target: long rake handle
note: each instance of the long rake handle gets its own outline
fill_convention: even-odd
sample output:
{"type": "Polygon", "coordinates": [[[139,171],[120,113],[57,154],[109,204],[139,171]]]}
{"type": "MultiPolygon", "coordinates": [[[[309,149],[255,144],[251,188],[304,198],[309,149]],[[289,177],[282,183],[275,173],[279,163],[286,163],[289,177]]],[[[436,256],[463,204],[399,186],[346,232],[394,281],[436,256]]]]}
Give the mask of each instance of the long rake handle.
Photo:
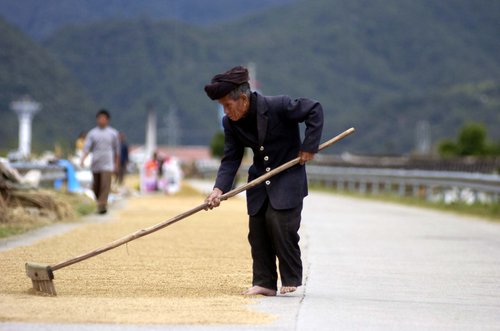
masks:
{"type": "MultiPolygon", "coordinates": [[[[114,241],[104,246],[89,252],[61,262],[49,267],[54,271],[82,261],[103,253],[129,242],[157,231],[192,215],[202,210],[206,209],[209,205],[206,202],[202,204],[176,216],[150,227],[139,230],[114,241]]],[[[289,161],[267,173],[245,184],[222,195],[219,200],[224,201],[246,190],[256,186],[273,176],[299,163],[300,158],[298,157],[289,161]]],[[[351,128],[320,145],[318,150],[322,150],[334,144],[340,140],[353,133],[355,129],[351,128]]]]}

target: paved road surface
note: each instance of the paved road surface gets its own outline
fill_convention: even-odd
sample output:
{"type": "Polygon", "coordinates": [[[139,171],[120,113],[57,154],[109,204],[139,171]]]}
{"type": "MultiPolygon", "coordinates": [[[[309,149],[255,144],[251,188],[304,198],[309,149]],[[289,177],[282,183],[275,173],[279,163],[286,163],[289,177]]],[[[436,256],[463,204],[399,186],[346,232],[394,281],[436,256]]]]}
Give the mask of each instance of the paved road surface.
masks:
{"type": "MultiPolygon", "coordinates": [[[[258,308],[278,315],[279,319],[273,324],[258,328],[271,330],[500,330],[500,225],[470,218],[421,209],[319,193],[312,193],[305,201],[302,233],[307,267],[306,287],[292,298],[263,298],[258,308]]],[[[71,330],[202,330],[252,330],[256,327],[212,326],[167,326],[59,325],[58,329],[71,330]]],[[[22,329],[39,330],[53,329],[54,325],[11,324],[0,324],[0,330],[22,329]]],[[[197,183],[198,187],[208,188],[206,184],[197,183]]]]}
{"type": "Polygon", "coordinates": [[[444,213],[395,205],[322,194],[312,194],[305,203],[304,222],[309,237],[308,246],[309,272],[304,300],[301,305],[297,321],[297,330],[475,330],[500,329],[500,225],[444,213]]]}

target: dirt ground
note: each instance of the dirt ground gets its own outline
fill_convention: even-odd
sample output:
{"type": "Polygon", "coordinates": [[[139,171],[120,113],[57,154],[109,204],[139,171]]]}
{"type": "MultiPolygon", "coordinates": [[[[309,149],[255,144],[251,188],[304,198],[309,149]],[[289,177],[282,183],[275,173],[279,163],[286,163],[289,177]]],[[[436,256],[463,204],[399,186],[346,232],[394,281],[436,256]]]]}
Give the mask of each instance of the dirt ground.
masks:
{"type": "Polygon", "coordinates": [[[54,283],[58,293],[58,297],[46,297],[33,295],[30,280],[24,275],[24,262],[55,263],[93,249],[134,231],[154,224],[200,204],[204,198],[198,194],[176,196],[154,195],[132,198],[126,204],[124,208],[111,214],[112,222],[84,225],[66,234],[50,238],[28,247],[21,247],[0,253],[0,321],[13,321],[79,323],[187,324],[252,324],[267,323],[273,320],[273,316],[252,310],[252,299],[243,297],[240,293],[251,284],[251,261],[247,239],[247,222],[244,201],[238,198],[223,203],[221,208],[208,212],[203,211],[185,220],[145,237],[86,261],[56,271],[54,283]]]}

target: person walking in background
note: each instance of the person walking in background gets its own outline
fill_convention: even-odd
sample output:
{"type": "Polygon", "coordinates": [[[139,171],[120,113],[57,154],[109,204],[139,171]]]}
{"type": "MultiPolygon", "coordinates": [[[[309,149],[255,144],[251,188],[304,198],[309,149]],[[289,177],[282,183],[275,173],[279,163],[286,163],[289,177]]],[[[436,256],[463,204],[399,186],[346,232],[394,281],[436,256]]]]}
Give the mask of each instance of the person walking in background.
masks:
{"type": "Polygon", "coordinates": [[[93,190],[96,198],[99,214],[105,214],[107,211],[107,201],[111,186],[112,174],[119,170],[119,161],[120,147],[118,133],[115,129],[109,126],[110,116],[109,111],[102,109],[97,112],[96,117],[97,126],[87,133],[83,150],[83,155],[80,162],[82,167],[87,156],[92,152],[92,157],[91,170],[93,174],[93,190]]]}
{"type": "Polygon", "coordinates": [[[79,157],[81,157],[83,154],[83,150],[87,133],[85,132],[87,131],[81,131],[75,143],[75,154],[79,157]]]}
{"type": "Polygon", "coordinates": [[[127,171],[127,168],[129,160],[129,148],[128,143],[127,143],[125,134],[122,132],[119,133],[120,149],[120,163],[116,178],[119,185],[122,185],[127,171]]]}

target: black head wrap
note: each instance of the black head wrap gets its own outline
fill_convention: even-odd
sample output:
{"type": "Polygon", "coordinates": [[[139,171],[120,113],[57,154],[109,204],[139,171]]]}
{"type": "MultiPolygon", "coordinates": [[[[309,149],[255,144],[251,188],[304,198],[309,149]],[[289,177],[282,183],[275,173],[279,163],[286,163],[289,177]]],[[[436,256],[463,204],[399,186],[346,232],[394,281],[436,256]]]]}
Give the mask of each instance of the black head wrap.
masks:
{"type": "Polygon", "coordinates": [[[208,97],[213,100],[217,100],[224,97],[240,85],[248,82],[249,78],[248,70],[244,67],[238,66],[229,70],[224,73],[216,75],[212,78],[211,83],[205,86],[204,89],[208,97]]]}

